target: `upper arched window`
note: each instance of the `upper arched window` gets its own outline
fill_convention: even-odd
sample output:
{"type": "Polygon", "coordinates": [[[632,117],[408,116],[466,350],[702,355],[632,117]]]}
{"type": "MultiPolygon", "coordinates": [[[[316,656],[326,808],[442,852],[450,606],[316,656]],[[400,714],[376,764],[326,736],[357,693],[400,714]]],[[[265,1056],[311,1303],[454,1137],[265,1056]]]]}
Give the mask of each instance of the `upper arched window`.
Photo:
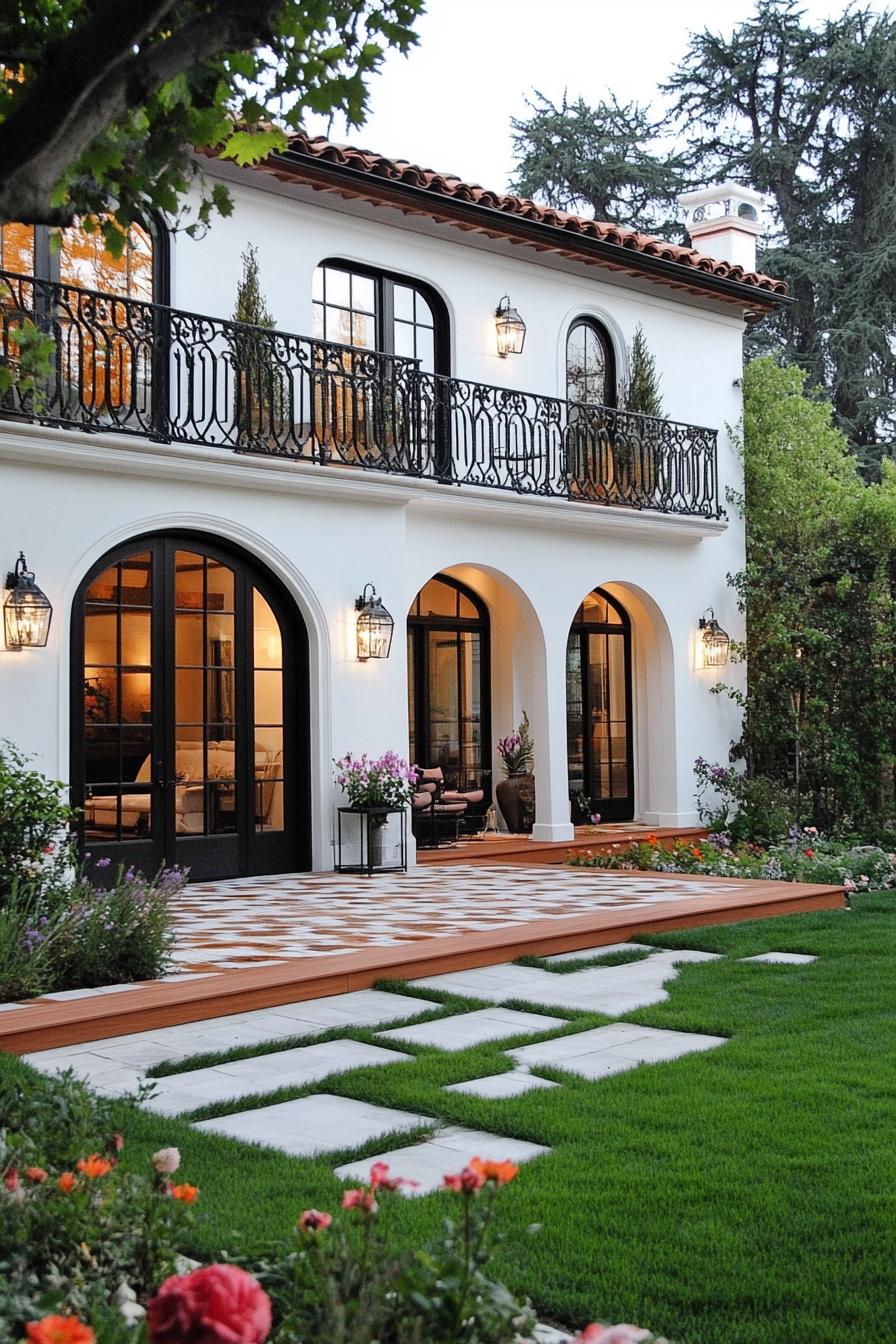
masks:
{"type": "Polygon", "coordinates": [[[313,336],[339,344],[419,360],[422,372],[449,373],[448,311],[435,292],[419,282],[335,260],[328,260],[316,268],[313,284],[313,336]]]}
{"type": "Polygon", "coordinates": [[[597,405],[614,406],[616,402],[616,375],[614,351],[609,335],[601,324],[590,318],[579,318],[569,329],[566,347],[566,398],[570,402],[582,405],[597,405]]]}
{"type": "Polygon", "coordinates": [[[51,231],[46,227],[9,222],[0,225],[0,269],[113,295],[149,302],[166,302],[164,243],[160,225],[148,229],[136,223],[130,226],[122,254],[117,258],[107,251],[101,230],[88,233],[77,224],[59,231],[59,242],[51,244],[51,231]]]}

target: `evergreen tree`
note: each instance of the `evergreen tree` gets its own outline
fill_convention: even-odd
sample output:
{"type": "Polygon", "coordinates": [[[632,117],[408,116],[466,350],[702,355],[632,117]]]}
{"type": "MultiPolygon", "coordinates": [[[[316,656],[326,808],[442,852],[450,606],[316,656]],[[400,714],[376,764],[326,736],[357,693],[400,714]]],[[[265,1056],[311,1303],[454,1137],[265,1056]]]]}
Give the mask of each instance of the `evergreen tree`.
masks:
{"type": "Polygon", "coordinates": [[[250,243],[241,256],[243,270],[237,289],[233,320],[240,325],[233,329],[232,341],[237,378],[236,383],[237,398],[236,417],[241,445],[258,445],[276,434],[283,419],[285,395],[283,375],[276,363],[272,341],[260,328],[275,328],[275,321],[261,288],[257,249],[250,243]]]}
{"type": "Polygon", "coordinates": [[[853,7],[837,18],[810,25],[796,0],[757,0],[754,15],[737,25],[729,39],[705,30],[696,35],[664,90],[674,104],[663,122],[652,120],[646,110],[602,102],[590,109],[583,101],[554,108],[542,98],[527,121],[514,123],[518,187],[558,205],[591,210],[596,216],[674,236],[669,216],[677,187],[731,179],[759,187],[770,204],[770,230],[759,258],[760,268],[788,281],[794,302],[757,326],[748,338],[748,353],[771,353],[806,370],[809,388],[832,401],[836,420],[868,474],[875,476],[896,439],[896,136],[896,18],[853,7]],[[662,137],[676,135],[684,145],[672,159],[662,153],[662,137]]]}
{"type": "Polygon", "coordinates": [[[257,249],[255,245],[249,244],[241,255],[242,275],[237,287],[237,293],[233,316],[234,321],[256,326],[273,328],[276,324],[275,319],[269,309],[261,288],[257,249]]]}
{"type": "Polygon", "coordinates": [[[643,326],[639,323],[636,328],[629,349],[629,370],[628,377],[622,392],[621,405],[624,410],[635,412],[651,417],[662,418],[664,413],[655,359],[647,344],[643,326]]]}

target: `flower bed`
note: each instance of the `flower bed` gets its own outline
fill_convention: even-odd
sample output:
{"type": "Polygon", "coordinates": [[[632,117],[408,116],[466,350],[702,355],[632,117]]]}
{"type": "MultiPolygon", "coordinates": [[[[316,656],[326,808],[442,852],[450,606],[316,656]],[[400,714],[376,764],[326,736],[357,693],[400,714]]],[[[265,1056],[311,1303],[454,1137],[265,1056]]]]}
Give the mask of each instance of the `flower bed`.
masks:
{"type": "MultiPolygon", "coordinates": [[[[406,1183],[381,1162],[373,1163],[368,1185],[344,1192],[339,1211],[298,1210],[292,1239],[254,1262],[199,1265],[179,1255],[199,1206],[200,1191],[179,1177],[180,1155],[173,1147],[157,1151],[146,1173],[127,1173],[118,1162],[125,1140],[111,1131],[110,1104],[93,1098],[82,1084],[65,1077],[35,1080],[24,1089],[0,1078],[0,1111],[7,1126],[0,1135],[0,1338],[32,1344],[296,1344],[307,1339],[352,1340],[354,1344],[513,1344],[531,1337],[535,1319],[530,1304],[519,1301],[488,1273],[498,1192],[518,1174],[512,1163],[472,1160],[459,1172],[446,1174],[444,1185],[456,1200],[437,1242],[405,1254],[393,1251],[390,1230],[400,1211],[400,1190],[406,1183]]],[[[607,1327],[594,1323],[577,1337],[581,1344],[645,1344],[655,1336],[631,1326],[607,1327]]]]}
{"type": "Polygon", "coordinates": [[[821,836],[815,827],[793,827],[785,841],[766,846],[744,841],[736,842],[727,832],[719,832],[701,840],[660,841],[654,834],[627,844],[612,845],[605,854],[589,850],[571,853],[566,861],[570,866],[591,867],[628,871],[637,870],[838,885],[844,886],[848,892],[896,888],[896,855],[874,846],[853,845],[821,836]]]}
{"type": "MultiPolygon", "coordinates": [[[[170,900],[183,886],[187,875],[176,869],[163,870],[154,881],[130,870],[120,869],[107,886],[98,886],[77,862],[69,830],[74,815],[62,800],[62,786],[29,769],[26,760],[14,747],[0,743],[0,1001],[25,998],[48,992],[154,978],[166,970],[173,936],[170,900]]],[[[95,864],[98,869],[110,866],[108,858],[95,864]]]]}

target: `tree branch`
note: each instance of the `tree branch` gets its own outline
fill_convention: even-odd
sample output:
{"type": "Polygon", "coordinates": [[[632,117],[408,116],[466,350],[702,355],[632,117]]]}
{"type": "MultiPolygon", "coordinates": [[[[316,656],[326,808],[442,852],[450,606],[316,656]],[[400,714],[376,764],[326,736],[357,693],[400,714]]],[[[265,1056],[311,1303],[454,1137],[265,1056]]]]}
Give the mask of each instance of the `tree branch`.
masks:
{"type": "Polygon", "coordinates": [[[0,128],[0,217],[33,222],[58,222],[60,213],[49,206],[51,195],[66,171],[107,127],[141,104],[167,82],[222,51],[241,49],[269,39],[271,22],[283,0],[219,0],[200,15],[156,41],[141,46],[175,8],[178,0],[101,0],[89,20],[51,50],[26,96],[0,128]]]}

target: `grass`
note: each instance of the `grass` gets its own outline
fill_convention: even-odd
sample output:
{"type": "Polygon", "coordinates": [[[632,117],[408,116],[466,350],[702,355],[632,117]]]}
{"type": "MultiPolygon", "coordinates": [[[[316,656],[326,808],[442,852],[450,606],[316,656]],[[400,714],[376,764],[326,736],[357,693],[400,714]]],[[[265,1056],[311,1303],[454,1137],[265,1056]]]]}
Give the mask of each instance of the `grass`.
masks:
{"type": "MultiPolygon", "coordinates": [[[[351,1072],[277,1097],[320,1090],[411,1110],[434,1118],[547,1144],[553,1153],[527,1165],[502,1198],[498,1222],[505,1238],[492,1267],[512,1288],[532,1296],[542,1317],[576,1327],[594,1318],[635,1320],[686,1344],[837,1344],[844,1339],[885,1340],[896,1309],[893,1232],[896,1223],[896,1031],[892,969],[896,942],[896,895],[857,898],[854,912],[832,911],[639,938],[657,946],[727,953],[726,960],[681,967],[666,1003],[625,1016],[650,1025],[730,1036],[718,1050],[591,1083],[541,1069],[564,1086],[496,1102],[441,1090],[445,1084],[508,1069],[512,1063],[495,1044],[453,1053],[403,1045],[413,1062],[351,1072]],[[808,951],[821,959],[810,966],[742,964],[735,959],[768,950],[808,951]]],[[[127,1137],[126,1160],[136,1166],[161,1145],[176,1144],[184,1154],[183,1175],[203,1189],[196,1253],[207,1256],[288,1236],[301,1208],[335,1209],[343,1189],[331,1173],[337,1162],[390,1147],[381,1140],[363,1149],[306,1161],[193,1131],[184,1121],[164,1120],[122,1102],[120,1124],[127,1137]]],[[[396,1222],[397,1236],[415,1246],[438,1228],[448,1196],[435,1196],[403,1203],[396,1222]]],[[[555,1034],[605,1022],[605,1017],[548,1010],[570,1021],[555,1034]]],[[[443,1001],[433,1016],[479,1004],[424,990],[419,996],[443,1001]]],[[[327,1033],[376,1041],[367,1029],[327,1033]]],[[[404,1146],[414,1135],[396,1135],[391,1146],[404,1146]]],[[[244,1099],[226,1109],[246,1109],[256,1102],[244,1099]]]]}
{"type": "Polygon", "coordinates": [[[557,974],[566,974],[585,969],[599,967],[603,968],[627,964],[642,960],[651,955],[650,951],[634,949],[632,950],[618,950],[601,954],[599,953],[562,962],[556,962],[544,957],[532,956],[524,956],[517,959],[514,964],[543,970],[557,974]]]}

